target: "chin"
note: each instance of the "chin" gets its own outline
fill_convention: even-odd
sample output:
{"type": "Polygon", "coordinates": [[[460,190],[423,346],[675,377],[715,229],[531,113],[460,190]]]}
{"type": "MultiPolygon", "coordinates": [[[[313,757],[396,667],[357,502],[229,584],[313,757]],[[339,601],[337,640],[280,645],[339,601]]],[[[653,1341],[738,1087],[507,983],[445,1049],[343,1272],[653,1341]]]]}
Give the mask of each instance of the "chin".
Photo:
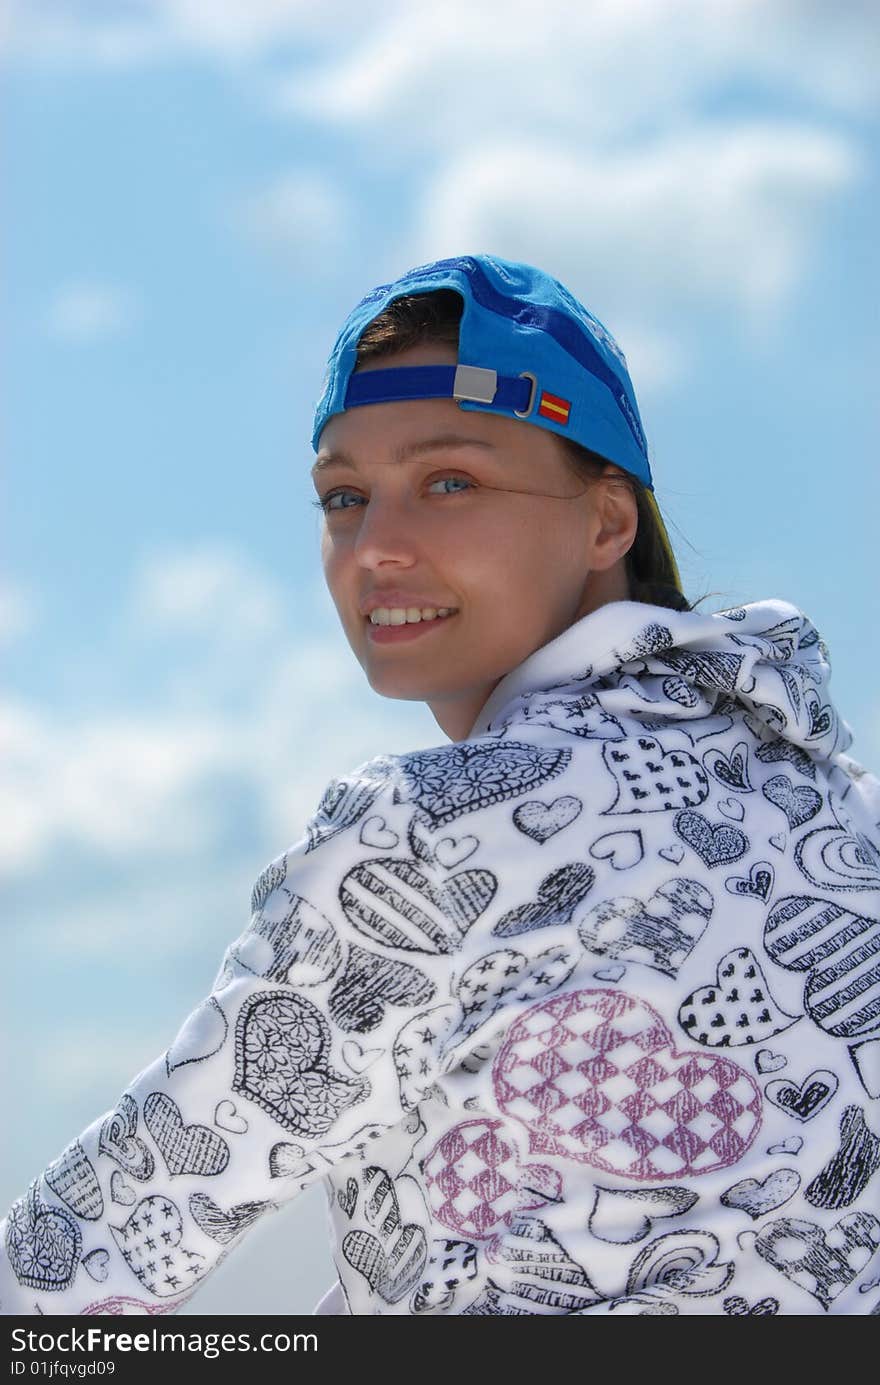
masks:
{"type": "Polygon", "coordinates": [[[428,702],[432,696],[431,691],[421,688],[412,689],[401,685],[399,680],[388,679],[384,680],[371,678],[368,674],[368,681],[372,690],[379,695],[389,699],[428,702]]]}
{"type": "Polygon", "coordinates": [[[370,687],[379,695],[394,699],[428,701],[438,695],[438,688],[426,679],[425,667],[406,669],[376,666],[367,658],[361,662],[370,687]]]}

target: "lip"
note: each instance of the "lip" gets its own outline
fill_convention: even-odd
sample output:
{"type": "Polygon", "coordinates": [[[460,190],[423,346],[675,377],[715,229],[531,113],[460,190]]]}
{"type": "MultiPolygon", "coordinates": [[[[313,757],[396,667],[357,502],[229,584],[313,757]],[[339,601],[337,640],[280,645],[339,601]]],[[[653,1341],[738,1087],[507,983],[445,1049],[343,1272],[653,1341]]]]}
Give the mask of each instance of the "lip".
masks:
{"type": "Polygon", "coordinates": [[[431,609],[453,608],[455,603],[448,601],[439,601],[432,597],[425,597],[400,590],[390,589],[386,591],[374,591],[365,598],[360,608],[363,615],[369,616],[372,611],[381,607],[406,609],[410,608],[431,609]]]}
{"type": "Polygon", "coordinates": [[[388,644],[405,643],[425,635],[439,626],[445,625],[455,619],[453,615],[442,618],[438,617],[433,620],[416,622],[393,626],[374,625],[367,619],[367,627],[368,637],[374,644],[388,644]]]}

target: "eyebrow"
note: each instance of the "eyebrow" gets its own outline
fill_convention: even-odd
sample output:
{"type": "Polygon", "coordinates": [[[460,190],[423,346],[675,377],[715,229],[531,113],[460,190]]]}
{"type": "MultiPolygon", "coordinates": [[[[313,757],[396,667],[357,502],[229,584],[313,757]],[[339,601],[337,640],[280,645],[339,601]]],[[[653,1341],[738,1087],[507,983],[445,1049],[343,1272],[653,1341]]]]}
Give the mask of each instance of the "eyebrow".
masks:
{"type": "MultiPolygon", "coordinates": [[[[416,458],[430,451],[451,448],[473,447],[492,452],[496,451],[495,446],[486,440],[454,434],[445,434],[403,445],[395,451],[394,458],[397,462],[416,458]]],[[[321,457],[312,468],[311,474],[314,478],[321,472],[335,465],[348,465],[357,470],[356,464],[351,456],[343,451],[338,451],[321,457]]]]}

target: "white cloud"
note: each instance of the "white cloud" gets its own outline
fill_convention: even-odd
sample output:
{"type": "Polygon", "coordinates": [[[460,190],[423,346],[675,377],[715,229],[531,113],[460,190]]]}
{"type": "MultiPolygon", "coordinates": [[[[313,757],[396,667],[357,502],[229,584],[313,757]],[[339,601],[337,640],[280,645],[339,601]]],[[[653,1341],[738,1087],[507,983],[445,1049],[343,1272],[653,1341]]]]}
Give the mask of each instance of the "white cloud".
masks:
{"type": "Polygon", "coordinates": [[[244,230],[276,252],[297,269],[334,275],[349,244],[356,213],[340,189],[323,174],[313,170],[301,169],[279,176],[271,185],[249,199],[241,210],[239,220],[244,230]]]}
{"type": "Polygon", "coordinates": [[[207,846],[214,821],[190,798],[192,787],[209,774],[228,767],[232,758],[228,729],[218,721],[156,712],[153,716],[97,713],[91,717],[61,717],[8,698],[0,708],[0,741],[3,763],[0,773],[0,803],[6,827],[0,841],[0,870],[33,869],[53,844],[73,842],[118,856],[135,850],[189,852],[207,846]]]}
{"type": "Polygon", "coordinates": [[[110,69],[138,65],[161,54],[168,48],[154,15],[147,11],[138,15],[114,13],[108,8],[95,7],[92,11],[79,3],[70,8],[47,0],[7,0],[2,48],[11,57],[42,65],[78,65],[110,69]]]}
{"type": "Polygon", "coordinates": [[[172,38],[181,45],[196,51],[226,55],[245,53],[254,54],[281,43],[328,35],[338,20],[349,21],[354,6],[334,0],[325,0],[318,6],[311,0],[223,0],[222,4],[211,0],[158,0],[155,10],[172,38]]]}
{"type": "Polygon", "coordinates": [[[134,320],[137,312],[135,301],[131,292],[117,286],[95,282],[82,281],[69,283],[59,290],[47,310],[45,322],[48,333],[56,339],[75,344],[96,342],[117,336],[128,328],[134,320]]]}
{"type": "Polygon", "coordinates": [[[37,863],[48,829],[47,814],[53,811],[48,773],[51,751],[43,717],[39,711],[8,699],[0,704],[0,816],[5,824],[0,839],[0,868],[28,869],[37,863]]]}
{"type": "MultiPolygon", "coordinates": [[[[539,18],[525,1],[499,0],[474,7],[468,0],[446,0],[445,5],[407,4],[392,12],[360,42],[338,49],[304,81],[301,73],[277,86],[278,107],[360,130],[393,132],[397,145],[424,144],[465,155],[487,135],[505,129],[528,136],[552,132],[567,142],[615,140],[650,129],[657,117],[677,118],[706,96],[747,80],[774,100],[787,91],[848,112],[876,107],[877,91],[872,45],[877,37],[876,11],[871,5],[843,4],[834,7],[795,0],[599,0],[573,6],[569,0],[543,0],[539,18]]],[[[528,186],[532,166],[525,160],[520,168],[524,188],[528,186]]]]}
{"type": "Polygon", "coordinates": [[[669,331],[655,328],[643,322],[629,322],[619,318],[615,323],[614,335],[619,345],[625,342],[624,352],[627,364],[639,401],[666,393],[686,380],[691,367],[691,360],[687,346],[669,331]]]}
{"type": "MultiPolygon", "coordinates": [[[[409,704],[409,711],[372,693],[348,646],[322,583],[298,597],[316,614],[311,628],[321,629],[321,610],[327,611],[327,633],[307,634],[311,622],[285,615],[285,597],[263,573],[223,547],[205,547],[196,554],[165,552],[143,563],[134,577],[125,626],[136,649],[149,658],[151,640],[169,634],[180,636],[162,656],[170,671],[150,710],[95,707],[78,714],[30,705],[10,697],[0,704],[0,813],[7,827],[0,839],[0,873],[13,877],[37,872],[59,846],[97,854],[124,866],[148,858],[163,865],[197,856],[212,862],[232,810],[243,804],[260,815],[272,840],[283,831],[279,851],[299,836],[332,775],[344,772],[382,750],[442,743],[445,739],[422,704],[409,704]]],[[[83,918],[77,936],[89,937],[96,921],[83,918]]]]}
{"type": "Polygon", "coordinates": [[[228,631],[236,639],[250,639],[274,635],[283,622],[283,603],[278,589],[235,554],[215,547],[181,553],[153,553],[143,562],[135,575],[132,597],[133,616],[138,623],[154,629],[221,637],[228,631]]]}
{"type": "Polygon", "coordinates": [[[877,6],[869,0],[657,0],[544,0],[537,14],[527,0],[444,0],[386,0],[380,14],[354,0],[145,0],[127,7],[110,0],[7,0],[4,46],[30,61],[119,67],[159,61],[255,62],[281,54],[294,56],[298,68],[278,89],[279,102],[327,120],[375,126],[393,118],[397,140],[427,137],[436,143],[483,135],[486,123],[529,131],[547,122],[573,133],[627,130],[663,110],[671,112],[730,81],[753,80],[767,93],[791,92],[849,114],[876,107],[877,6]],[[302,61],[321,69],[309,80],[302,61]]]}
{"type": "MultiPolygon", "coordinates": [[[[306,0],[154,0],[120,13],[112,3],[74,7],[33,1],[15,8],[14,33],[64,30],[80,57],[94,35],[144,30],[164,56],[249,61],[279,110],[345,135],[347,161],[380,175],[407,170],[417,224],[407,208],[381,239],[389,274],[417,260],[476,246],[550,264],[583,288],[589,306],[627,320],[643,336],[658,337],[671,305],[678,321],[690,309],[741,307],[753,328],[766,324],[802,280],[820,227],[816,213],[860,176],[859,134],[847,120],[870,114],[878,101],[873,54],[879,27],[876,5],[849,0],[833,6],[800,0],[543,0],[539,22],[526,1],[414,0],[384,6],[380,19],[349,0],[313,5],[306,0]],[[762,111],[761,120],[743,123],[741,110],[762,111]]],[[[334,183],[319,165],[286,171],[232,214],[240,228],[303,274],[333,276],[351,260],[358,194],[334,183]]],[[[119,328],[113,307],[87,296],[57,311],[60,332],[80,339],[119,328]]],[[[673,348],[682,363],[691,349],[676,326],[673,348]]]]}
{"type": "Polygon", "coordinates": [[[193,59],[226,62],[257,58],[276,47],[331,40],[368,22],[368,16],[350,0],[280,0],[139,0],[127,7],[110,0],[8,0],[5,47],[31,61],[113,68],[134,66],[149,62],[193,59]]]}
{"type": "Polygon", "coordinates": [[[856,3],[834,8],[786,0],[600,0],[574,7],[569,0],[544,0],[538,23],[526,3],[470,5],[467,0],[449,0],[441,7],[410,3],[390,13],[370,32],[275,85],[278,110],[343,132],[354,150],[380,172],[418,169],[412,183],[413,214],[388,227],[382,243],[389,277],[424,259],[482,249],[545,265],[561,276],[612,329],[627,322],[643,364],[644,393],[659,392],[684,378],[696,346],[696,315],[732,311],[755,343],[768,342],[779,316],[802,283],[822,231],[822,212],[860,179],[867,157],[846,117],[865,115],[877,104],[871,38],[877,29],[876,10],[856,3]]]}
{"type": "MultiPolygon", "coordinates": [[[[672,307],[676,316],[699,307],[740,307],[756,315],[775,310],[789,295],[808,265],[822,205],[858,177],[861,163],[845,139],[817,129],[754,123],[682,129],[649,144],[613,154],[588,149],[580,153],[531,140],[486,143],[467,157],[451,160],[424,194],[412,251],[414,262],[477,248],[544,265],[564,281],[603,319],[606,312],[649,323],[672,307]],[[529,168],[529,197],[524,198],[519,173],[525,161],[529,168]]],[[[618,336],[613,319],[606,324],[618,336]]]]}

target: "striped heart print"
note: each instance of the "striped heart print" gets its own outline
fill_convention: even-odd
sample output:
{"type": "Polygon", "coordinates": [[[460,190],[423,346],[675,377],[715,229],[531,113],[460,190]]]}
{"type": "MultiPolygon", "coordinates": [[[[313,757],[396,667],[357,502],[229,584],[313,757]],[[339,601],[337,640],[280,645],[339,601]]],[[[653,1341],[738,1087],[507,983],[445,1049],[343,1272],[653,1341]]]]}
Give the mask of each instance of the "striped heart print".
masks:
{"type": "Polygon", "coordinates": [[[475,869],[461,871],[437,887],[410,861],[385,858],[361,863],[342,880],[339,898],[346,916],[359,931],[380,944],[412,951],[434,954],[449,954],[459,947],[467,931],[493,899],[498,881],[490,871],[475,869]]]}
{"type": "Polygon", "coordinates": [[[849,1037],[863,1034],[880,1026],[880,925],[875,921],[851,912],[834,903],[803,896],[790,896],[781,900],[771,911],[765,928],[764,943],[771,958],[784,968],[808,973],[804,1003],[811,1018],[822,1028],[836,1037],[849,1037]]]}

